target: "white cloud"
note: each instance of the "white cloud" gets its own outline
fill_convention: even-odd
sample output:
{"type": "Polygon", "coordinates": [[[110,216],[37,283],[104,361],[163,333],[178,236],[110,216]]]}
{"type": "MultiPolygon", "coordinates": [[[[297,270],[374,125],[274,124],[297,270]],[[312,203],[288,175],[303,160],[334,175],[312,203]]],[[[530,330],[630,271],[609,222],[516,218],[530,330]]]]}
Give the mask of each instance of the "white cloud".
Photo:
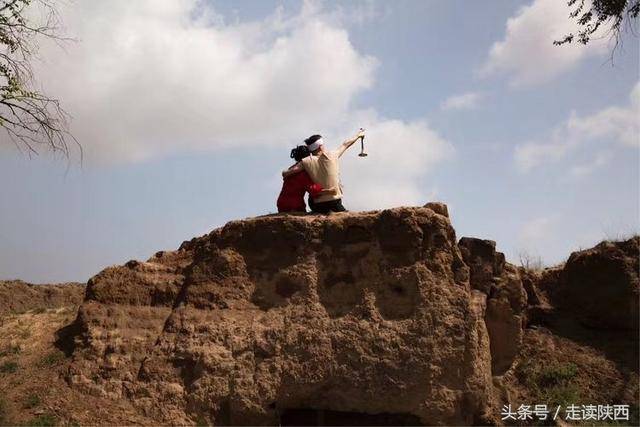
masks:
{"type": "MultiPolygon", "coordinates": [[[[634,87],[630,95],[630,104],[626,107],[614,106],[606,108],[591,115],[580,117],[575,111],[571,113],[569,119],[555,129],[547,142],[529,142],[516,147],[514,155],[516,165],[520,171],[527,172],[540,165],[552,161],[558,161],[565,158],[567,154],[578,149],[582,145],[590,141],[602,141],[607,142],[614,141],[624,146],[633,147],[640,147],[640,81],[634,87]]],[[[604,160],[600,160],[595,166],[604,166],[604,160]]]]}
{"type": "Polygon", "coordinates": [[[70,34],[78,38],[79,42],[66,44],[66,53],[54,45],[44,45],[41,50],[43,60],[38,73],[47,92],[60,99],[73,117],[72,131],[84,146],[89,161],[135,161],[187,150],[208,150],[232,146],[287,143],[314,128],[323,128],[350,111],[350,102],[356,94],[371,87],[377,62],[375,58],[361,54],[351,44],[348,33],[331,15],[324,16],[313,3],[308,3],[298,15],[286,16],[279,8],[267,19],[257,22],[228,24],[207,4],[194,0],[86,1],[62,8],[62,16],[70,34]]]}
{"type": "Polygon", "coordinates": [[[451,96],[444,101],[441,106],[441,110],[456,110],[473,109],[478,107],[479,101],[483,98],[483,94],[479,92],[468,92],[463,94],[455,95],[451,96]]]}
{"type": "Polygon", "coordinates": [[[374,209],[403,205],[422,206],[433,197],[433,187],[424,187],[420,181],[432,167],[453,155],[453,146],[431,129],[426,121],[407,122],[399,120],[382,120],[373,114],[357,119],[366,128],[365,148],[369,155],[365,158],[357,157],[360,147],[353,147],[344,155],[341,166],[345,197],[345,206],[349,209],[357,210],[374,209]]]}
{"type": "Polygon", "coordinates": [[[615,106],[607,108],[593,115],[581,118],[574,114],[567,123],[567,130],[573,134],[581,136],[585,139],[594,139],[599,138],[612,137],[624,145],[634,147],[640,147],[640,142],[639,138],[640,128],[640,82],[638,82],[631,91],[630,98],[630,103],[628,107],[621,107],[615,106]]]}
{"type": "MultiPolygon", "coordinates": [[[[346,202],[350,209],[370,209],[396,205],[426,203],[430,189],[422,189],[419,182],[431,168],[452,153],[452,146],[432,130],[424,120],[404,121],[380,116],[375,110],[354,110],[350,104],[356,95],[372,87],[378,60],[357,51],[351,43],[346,28],[354,11],[337,8],[327,11],[318,2],[305,2],[300,14],[289,16],[280,7],[266,19],[256,22],[228,22],[206,3],[196,0],[113,0],[108,2],[83,0],[61,10],[69,34],[80,40],[66,45],[66,53],[51,44],[42,47],[43,60],[38,73],[47,92],[63,101],[64,106],[73,116],[72,131],[84,146],[86,163],[118,163],[142,161],[182,152],[209,151],[231,148],[281,147],[286,150],[312,133],[322,133],[333,147],[361,126],[367,128],[367,142],[371,155],[365,159],[358,158],[353,147],[343,162],[346,202]]],[[[368,20],[376,18],[370,2],[365,2],[368,20]]]]}
{"type": "Polygon", "coordinates": [[[570,174],[576,178],[581,178],[587,176],[591,174],[598,169],[608,164],[611,159],[611,153],[609,152],[603,151],[596,154],[593,160],[589,162],[582,164],[573,166],[570,170],[570,174]]]}
{"type": "Polygon", "coordinates": [[[602,31],[595,35],[587,46],[577,43],[556,46],[552,43],[577,29],[576,21],[569,18],[569,14],[573,9],[569,8],[565,0],[534,0],[530,5],[523,7],[513,16],[509,18],[506,24],[506,33],[503,40],[495,42],[490,49],[487,60],[479,71],[481,76],[505,73],[511,75],[511,85],[516,86],[532,85],[545,82],[573,68],[580,62],[589,57],[606,54],[609,48],[602,31]]]}

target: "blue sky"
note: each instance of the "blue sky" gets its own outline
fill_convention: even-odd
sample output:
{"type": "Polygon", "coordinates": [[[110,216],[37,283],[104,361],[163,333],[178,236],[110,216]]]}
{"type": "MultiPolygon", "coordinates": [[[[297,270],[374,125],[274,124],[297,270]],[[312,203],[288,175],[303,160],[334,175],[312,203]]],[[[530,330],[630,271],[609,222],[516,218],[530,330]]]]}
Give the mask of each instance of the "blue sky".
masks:
{"type": "Polygon", "coordinates": [[[43,89],[60,99],[73,118],[70,126],[85,148],[85,160],[81,168],[76,153],[69,164],[44,152],[29,160],[0,135],[0,255],[0,278],[38,282],[84,281],[108,265],[150,257],[156,250],[176,248],[180,243],[232,220],[272,212],[281,183],[279,171],[289,164],[288,150],[312,133],[322,133],[331,147],[365,126],[370,156],[364,161],[351,152],[343,162],[344,204],[350,210],[376,209],[439,200],[448,204],[458,235],[493,239],[514,263],[523,251],[550,264],[562,261],[575,249],[639,231],[639,166],[638,115],[640,101],[638,39],[627,35],[612,64],[606,36],[585,47],[553,47],[550,42],[573,28],[563,3],[557,0],[427,1],[351,1],[347,2],[146,0],[136,1],[78,2],[61,9],[67,32],[79,40],[64,47],[43,44],[36,68],[43,89]]]}

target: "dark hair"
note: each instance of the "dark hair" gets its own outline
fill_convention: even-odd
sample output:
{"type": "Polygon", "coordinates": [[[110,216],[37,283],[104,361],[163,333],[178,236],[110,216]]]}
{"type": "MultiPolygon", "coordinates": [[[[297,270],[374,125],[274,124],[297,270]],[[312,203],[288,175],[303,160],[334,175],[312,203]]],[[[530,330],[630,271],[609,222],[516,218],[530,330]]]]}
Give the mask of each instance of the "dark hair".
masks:
{"type": "Polygon", "coordinates": [[[290,157],[294,159],[298,162],[302,160],[304,158],[310,156],[311,153],[306,145],[300,145],[291,150],[290,157]]]}
{"type": "Polygon", "coordinates": [[[320,135],[313,135],[303,141],[308,145],[312,144],[318,140],[322,138],[322,136],[320,135]]]}

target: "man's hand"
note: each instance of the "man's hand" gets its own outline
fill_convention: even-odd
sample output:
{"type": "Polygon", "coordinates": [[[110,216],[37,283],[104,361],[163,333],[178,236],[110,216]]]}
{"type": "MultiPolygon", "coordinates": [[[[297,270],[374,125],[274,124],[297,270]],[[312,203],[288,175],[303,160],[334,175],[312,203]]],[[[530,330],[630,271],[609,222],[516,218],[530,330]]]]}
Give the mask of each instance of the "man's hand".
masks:
{"type": "Polygon", "coordinates": [[[345,141],[343,143],[339,148],[337,151],[338,151],[338,157],[341,157],[344,152],[350,147],[359,139],[365,135],[364,129],[361,128],[357,134],[352,138],[345,141]]]}
{"type": "Polygon", "coordinates": [[[336,195],[338,192],[336,187],[334,186],[320,191],[320,194],[325,195],[336,195]]]}

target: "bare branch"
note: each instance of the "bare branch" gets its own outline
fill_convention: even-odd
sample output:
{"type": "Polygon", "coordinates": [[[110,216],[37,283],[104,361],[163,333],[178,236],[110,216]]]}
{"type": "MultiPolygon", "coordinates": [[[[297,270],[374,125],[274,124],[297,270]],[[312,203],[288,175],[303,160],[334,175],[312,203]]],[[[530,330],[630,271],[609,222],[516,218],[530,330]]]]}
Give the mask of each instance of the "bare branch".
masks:
{"type": "Polygon", "coordinates": [[[0,0],[0,123],[16,146],[24,148],[30,156],[37,154],[40,148],[47,148],[53,152],[60,152],[68,158],[70,152],[68,142],[73,141],[78,148],[82,158],[82,150],[78,142],[70,133],[68,128],[69,116],[61,107],[59,101],[49,97],[34,88],[34,78],[31,66],[31,61],[37,53],[39,40],[47,39],[59,42],[70,40],[59,34],[60,20],[53,1],[49,0],[0,0]],[[37,9],[44,13],[41,22],[27,22],[26,13],[28,7],[37,9]]]}

